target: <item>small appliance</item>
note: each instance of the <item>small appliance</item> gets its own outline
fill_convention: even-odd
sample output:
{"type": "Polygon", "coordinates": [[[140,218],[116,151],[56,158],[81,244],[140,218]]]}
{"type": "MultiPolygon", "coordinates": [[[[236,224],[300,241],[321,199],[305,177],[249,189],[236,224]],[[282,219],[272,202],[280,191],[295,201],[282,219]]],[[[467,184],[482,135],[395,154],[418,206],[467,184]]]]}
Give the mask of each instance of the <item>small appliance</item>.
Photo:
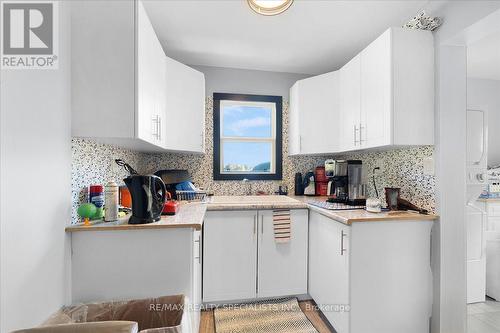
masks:
{"type": "Polygon", "coordinates": [[[363,182],[362,177],[362,161],[358,160],[351,160],[347,161],[343,160],[338,160],[334,163],[333,171],[333,175],[330,179],[327,192],[329,196],[328,202],[337,203],[344,203],[353,206],[364,206],[366,203],[366,186],[363,182]]]}
{"type": "Polygon", "coordinates": [[[131,175],[123,179],[130,192],[132,199],[132,215],[129,220],[129,224],[145,224],[155,222],[160,220],[166,198],[166,190],[165,185],[159,177],[152,175],[131,175]]]}
{"type": "Polygon", "coordinates": [[[312,196],[316,195],[315,182],[315,177],[314,172],[307,172],[305,176],[304,175],[303,188],[303,194],[307,196],[312,196]]]}
{"type": "Polygon", "coordinates": [[[167,192],[167,199],[165,203],[162,211],[162,215],[174,215],[178,212],[179,208],[179,204],[177,201],[173,200],[172,199],[170,192],[167,192]]]}
{"type": "Polygon", "coordinates": [[[304,194],[303,181],[302,174],[300,173],[296,173],[295,176],[295,181],[294,186],[295,184],[295,188],[294,192],[296,196],[300,196],[304,194]]]}
{"type": "Polygon", "coordinates": [[[145,224],[155,222],[160,220],[166,198],[166,188],[164,183],[160,177],[153,175],[139,175],[130,165],[119,159],[115,160],[115,162],[126,170],[130,175],[123,180],[125,183],[130,193],[132,201],[132,215],[129,220],[128,224],[145,224]]]}

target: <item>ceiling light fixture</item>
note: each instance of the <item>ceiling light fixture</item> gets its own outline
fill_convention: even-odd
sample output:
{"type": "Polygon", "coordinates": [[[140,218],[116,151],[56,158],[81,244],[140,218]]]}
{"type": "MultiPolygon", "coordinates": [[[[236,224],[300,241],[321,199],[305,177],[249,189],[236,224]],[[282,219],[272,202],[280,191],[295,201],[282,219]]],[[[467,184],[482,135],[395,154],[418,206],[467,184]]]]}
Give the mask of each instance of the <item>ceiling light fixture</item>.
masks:
{"type": "Polygon", "coordinates": [[[282,13],[288,9],[292,4],[294,0],[247,0],[249,5],[256,13],[267,16],[277,15],[282,13]]]}

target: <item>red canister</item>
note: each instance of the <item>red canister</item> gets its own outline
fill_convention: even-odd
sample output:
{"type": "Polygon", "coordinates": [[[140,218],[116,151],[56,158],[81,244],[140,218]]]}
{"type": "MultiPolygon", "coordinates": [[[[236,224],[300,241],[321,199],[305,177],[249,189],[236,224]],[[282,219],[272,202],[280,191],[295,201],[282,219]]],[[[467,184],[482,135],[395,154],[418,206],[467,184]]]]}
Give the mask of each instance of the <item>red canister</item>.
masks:
{"type": "Polygon", "coordinates": [[[89,203],[93,203],[97,208],[102,208],[104,205],[104,186],[102,185],[93,185],[89,186],[89,194],[88,199],[89,197],[89,203]]]}
{"type": "Polygon", "coordinates": [[[326,176],[325,171],[325,167],[323,166],[319,166],[315,168],[315,178],[316,182],[328,182],[328,178],[326,176]]]}
{"type": "Polygon", "coordinates": [[[323,182],[323,181],[321,182],[317,182],[315,183],[316,195],[319,196],[326,196],[327,194],[328,182],[323,182]]]}

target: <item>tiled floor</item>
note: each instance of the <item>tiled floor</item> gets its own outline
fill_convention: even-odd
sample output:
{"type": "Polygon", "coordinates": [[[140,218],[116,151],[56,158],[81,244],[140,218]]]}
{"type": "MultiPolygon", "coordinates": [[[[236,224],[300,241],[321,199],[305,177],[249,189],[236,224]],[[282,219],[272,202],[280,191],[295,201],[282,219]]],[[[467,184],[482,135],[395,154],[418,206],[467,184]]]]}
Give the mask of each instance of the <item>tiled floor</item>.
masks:
{"type": "Polygon", "coordinates": [[[468,329],[467,333],[500,333],[500,303],[490,299],[483,303],[469,304],[467,308],[468,314],[468,329]]]}

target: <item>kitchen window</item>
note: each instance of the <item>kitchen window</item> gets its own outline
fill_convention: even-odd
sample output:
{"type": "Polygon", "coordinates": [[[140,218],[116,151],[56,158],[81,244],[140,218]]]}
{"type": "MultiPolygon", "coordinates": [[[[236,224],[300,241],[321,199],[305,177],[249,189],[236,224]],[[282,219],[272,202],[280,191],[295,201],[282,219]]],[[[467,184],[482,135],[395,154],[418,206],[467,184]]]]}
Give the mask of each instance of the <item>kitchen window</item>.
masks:
{"type": "Polygon", "coordinates": [[[214,180],[282,180],[282,96],[269,96],[214,93],[214,180]]]}

